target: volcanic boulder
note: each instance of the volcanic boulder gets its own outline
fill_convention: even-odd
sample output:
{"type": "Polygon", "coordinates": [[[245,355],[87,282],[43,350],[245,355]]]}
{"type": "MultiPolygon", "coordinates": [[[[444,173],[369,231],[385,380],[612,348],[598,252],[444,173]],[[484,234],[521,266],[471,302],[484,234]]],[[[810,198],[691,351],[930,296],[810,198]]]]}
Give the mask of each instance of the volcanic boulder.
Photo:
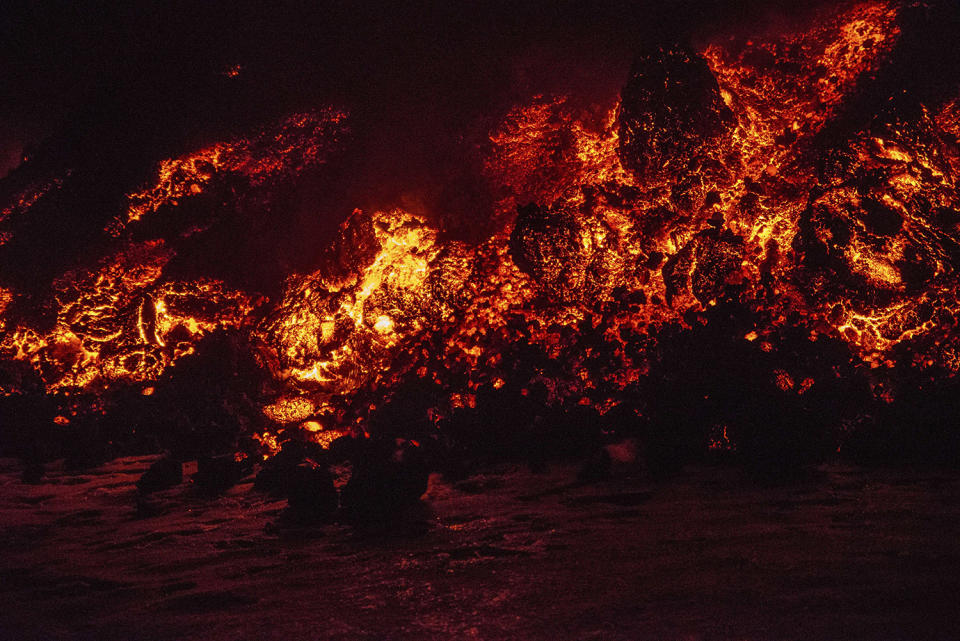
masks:
{"type": "Polygon", "coordinates": [[[848,297],[870,304],[886,304],[891,298],[906,295],[915,297],[956,271],[960,258],[960,235],[957,231],[954,212],[960,210],[960,193],[944,158],[950,156],[951,145],[930,119],[923,115],[914,121],[879,119],[870,126],[821,151],[819,162],[819,185],[800,221],[794,246],[805,269],[848,297]]]}
{"type": "Polygon", "coordinates": [[[619,118],[619,155],[624,166],[640,179],[657,179],[669,176],[677,178],[698,171],[721,136],[734,123],[734,116],[721,98],[717,81],[703,58],[687,47],[676,45],[669,47],[659,47],[640,55],[635,62],[628,81],[622,92],[622,102],[619,118]]]}
{"type": "Polygon", "coordinates": [[[703,305],[721,294],[727,278],[739,268],[744,254],[744,246],[742,238],[729,231],[711,227],[698,233],[676,254],[667,261],[662,269],[668,302],[688,291],[703,305]]]}
{"type": "Polygon", "coordinates": [[[140,492],[145,494],[179,485],[183,479],[183,471],[181,462],[169,456],[164,456],[152,464],[137,482],[137,487],[140,492]]]}
{"type": "Polygon", "coordinates": [[[225,491],[234,485],[245,475],[252,471],[252,467],[248,459],[238,460],[236,456],[231,454],[213,456],[199,457],[197,471],[192,480],[194,484],[200,491],[211,494],[217,494],[225,491]]]}
{"type": "Polygon", "coordinates": [[[321,520],[329,517],[337,511],[339,501],[332,474],[326,466],[310,461],[306,461],[292,468],[287,479],[287,489],[289,510],[288,515],[296,520],[311,521],[321,520]]]}
{"type": "Polygon", "coordinates": [[[400,518],[419,502],[428,485],[429,468],[419,447],[408,441],[373,441],[363,440],[354,442],[350,453],[353,470],[349,481],[343,489],[340,498],[345,520],[356,525],[377,526],[387,524],[400,518]]]}
{"type": "Polygon", "coordinates": [[[544,297],[553,302],[561,303],[572,302],[581,296],[587,273],[588,260],[582,239],[582,228],[574,212],[566,207],[545,208],[532,204],[519,208],[516,223],[510,238],[510,254],[517,266],[534,279],[544,297]]]}
{"type": "Polygon", "coordinates": [[[293,470],[307,459],[308,455],[307,443],[297,440],[285,441],[280,451],[264,461],[254,480],[254,488],[276,497],[283,497],[288,496],[293,470]]]}
{"type": "Polygon", "coordinates": [[[454,241],[445,246],[432,262],[426,285],[429,291],[435,314],[444,315],[449,310],[465,308],[471,301],[474,293],[471,287],[471,279],[475,277],[473,261],[474,257],[469,248],[463,243],[454,241]]]}

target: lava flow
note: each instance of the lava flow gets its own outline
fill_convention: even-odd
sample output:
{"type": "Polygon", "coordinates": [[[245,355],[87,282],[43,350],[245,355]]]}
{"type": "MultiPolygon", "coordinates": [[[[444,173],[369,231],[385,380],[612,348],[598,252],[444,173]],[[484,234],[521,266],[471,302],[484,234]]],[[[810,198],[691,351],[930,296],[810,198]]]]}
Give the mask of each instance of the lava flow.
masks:
{"type": "MultiPolygon", "coordinates": [[[[114,396],[163,394],[200,357],[206,340],[227,335],[261,376],[244,384],[236,412],[250,451],[270,456],[287,441],[329,442],[346,433],[436,442],[452,451],[573,451],[607,435],[641,435],[651,446],[750,455],[774,439],[815,459],[824,451],[856,447],[880,422],[881,408],[920,388],[902,370],[916,365],[926,382],[954,379],[960,367],[956,265],[960,259],[960,97],[927,104],[892,95],[865,109],[863,97],[878,92],[902,41],[901,24],[914,5],[873,0],[824,8],[806,29],[756,36],[716,37],[700,47],[662,42],[641,47],[617,102],[585,105],[567,95],[536,95],[506,111],[486,136],[480,180],[488,188],[496,230],[479,244],[452,239],[429,217],[401,209],[354,210],[306,271],[290,274],[278,292],[252,291],[175,267],[182,252],[239,211],[267,211],[305,170],[336,162],[339,149],[350,146],[349,115],[332,109],[297,114],[259,131],[159,162],[151,178],[131,189],[82,262],[59,274],[44,293],[21,293],[13,283],[0,282],[0,390],[9,397],[35,394],[52,400],[59,423],[111,412],[114,396]],[[822,423],[814,437],[798,425],[822,423]]],[[[28,163],[6,179],[8,197],[0,216],[0,245],[16,237],[21,224],[68,187],[72,171],[28,182],[28,163]]]]}

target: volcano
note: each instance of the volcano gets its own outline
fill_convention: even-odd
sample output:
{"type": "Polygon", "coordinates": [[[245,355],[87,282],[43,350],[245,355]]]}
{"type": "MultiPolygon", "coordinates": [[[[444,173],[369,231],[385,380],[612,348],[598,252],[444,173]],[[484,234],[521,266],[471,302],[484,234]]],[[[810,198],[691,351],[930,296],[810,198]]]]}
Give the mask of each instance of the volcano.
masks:
{"type": "MultiPolygon", "coordinates": [[[[896,557],[895,535],[935,553],[913,564],[862,558],[872,541],[842,530],[852,551],[834,576],[847,583],[862,563],[893,614],[871,617],[850,585],[829,596],[857,615],[836,629],[808,589],[756,578],[787,623],[748,616],[727,594],[705,622],[678,623],[682,610],[658,597],[667,625],[633,613],[606,586],[563,621],[576,638],[790,638],[804,630],[825,638],[898,638],[915,633],[938,639],[952,629],[945,567],[957,559],[955,505],[960,449],[960,332],[957,327],[960,250],[960,10],[951,2],[865,0],[792,7],[775,3],[676,2],[665,6],[394,7],[144,4],[77,23],[47,6],[11,11],[9,83],[22,89],[0,118],[11,160],[0,185],[0,442],[12,526],[4,531],[19,563],[5,566],[17,598],[63,587],[43,563],[65,536],[53,526],[95,528],[78,558],[110,558],[105,528],[121,528],[121,550],[153,536],[170,555],[190,510],[222,514],[199,531],[248,516],[256,526],[229,530],[253,549],[251,562],[329,534],[336,543],[302,553],[320,564],[346,549],[380,578],[314,576],[365,594],[384,615],[315,629],[309,638],[557,638],[565,635],[551,624],[513,626],[489,608],[471,627],[437,594],[412,621],[382,602],[388,591],[427,589],[422,576],[399,588],[393,562],[467,573],[446,587],[494,601],[485,572],[505,557],[521,559],[524,573],[580,591],[604,577],[556,568],[589,557],[579,533],[540,537],[580,509],[600,547],[622,554],[630,576],[651,561],[617,539],[638,534],[662,552],[672,505],[702,508],[698,528],[710,530],[709,477],[726,488],[716,498],[727,533],[770,526],[769,501],[804,518],[797,550],[830,564],[816,542],[839,518],[848,529],[854,502],[895,500],[924,516],[914,522],[883,511],[876,542],[896,557]],[[100,493],[68,492],[71,480],[92,484],[102,473],[124,489],[125,518],[100,493]],[[428,551],[464,528],[471,535],[438,566],[428,551]],[[506,505],[505,486],[522,502],[550,505],[536,517],[506,505]],[[899,597],[917,585],[931,597],[916,607],[899,597]],[[54,92],[65,97],[41,108],[39,96],[54,92]],[[97,503],[88,524],[77,502],[97,503]],[[801,609],[816,621],[797,627],[801,609]]],[[[236,576],[204,591],[193,577],[206,560],[198,554],[160,588],[164,602],[144,604],[145,584],[115,575],[92,585],[144,617],[158,607],[166,614],[157,633],[104,613],[86,629],[75,618],[0,617],[0,633],[85,638],[155,638],[197,633],[218,613],[231,613],[211,638],[230,638],[245,625],[240,610],[264,600],[236,576]]],[[[746,568],[709,570],[672,586],[686,600],[714,582],[755,577],[765,562],[788,574],[799,552],[769,548],[760,563],[724,539],[746,568]]],[[[560,595],[517,589],[518,573],[499,587],[517,614],[560,595]]],[[[674,535],[676,564],[706,562],[688,550],[698,540],[674,535]]],[[[297,636],[288,623],[255,625],[257,638],[297,636]]],[[[121,553],[120,567],[131,572],[137,555],[121,553]]]]}

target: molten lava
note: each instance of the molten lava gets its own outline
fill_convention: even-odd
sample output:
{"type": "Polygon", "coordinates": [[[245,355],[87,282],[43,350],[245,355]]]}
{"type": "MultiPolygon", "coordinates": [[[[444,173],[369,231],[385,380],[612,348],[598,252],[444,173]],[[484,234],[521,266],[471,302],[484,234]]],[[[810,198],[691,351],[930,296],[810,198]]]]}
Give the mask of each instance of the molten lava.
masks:
{"type": "MultiPolygon", "coordinates": [[[[52,286],[53,323],[36,327],[3,320],[0,353],[11,373],[1,383],[4,394],[20,394],[24,378],[38,377],[47,392],[151,384],[214,329],[241,331],[264,352],[275,385],[260,398],[264,423],[255,436],[267,452],[294,435],[327,444],[332,434],[376,428],[378,411],[413,388],[422,414],[393,429],[421,434],[498,394],[514,394],[518,404],[584,406],[606,415],[663,363],[656,349],[666,337],[710,323],[712,309],[735,303],[750,312],[753,326],[736,328],[736,340],[759,357],[780,351],[781,332],[797,330],[807,341],[840,340],[850,348],[852,369],[891,368],[890,352],[908,342],[920,361],[957,373],[960,335],[953,328],[960,249],[960,196],[955,177],[960,169],[960,101],[925,108],[912,119],[882,112],[845,138],[824,134],[840,119],[850,97],[883,67],[898,42],[900,3],[873,0],[826,10],[809,30],[760,38],[719,39],[698,50],[677,45],[641,50],[618,102],[579,109],[565,96],[536,96],[510,110],[491,131],[482,174],[495,199],[499,229],[478,246],[449,240],[426,219],[399,209],[353,212],[310,273],[291,275],[275,300],[210,279],[181,280],[165,275],[176,252],[165,238],[134,239],[137,227],[208,193],[219,203],[270,186],[326,161],[344,133],[346,116],[333,110],[297,115],[259,132],[161,162],[154,178],[128,196],[127,206],[108,230],[123,247],[60,277],[52,286]]],[[[815,391],[825,375],[811,359],[769,370],[771,392],[798,399],[815,391]]],[[[0,241],[17,230],[11,224],[58,187],[59,176],[17,195],[0,213],[0,241]]],[[[735,451],[734,431],[717,422],[707,447],[735,451]]],[[[0,288],[0,315],[16,301],[18,292],[0,288]]],[[[202,220],[180,234],[203,234],[202,220]]]]}

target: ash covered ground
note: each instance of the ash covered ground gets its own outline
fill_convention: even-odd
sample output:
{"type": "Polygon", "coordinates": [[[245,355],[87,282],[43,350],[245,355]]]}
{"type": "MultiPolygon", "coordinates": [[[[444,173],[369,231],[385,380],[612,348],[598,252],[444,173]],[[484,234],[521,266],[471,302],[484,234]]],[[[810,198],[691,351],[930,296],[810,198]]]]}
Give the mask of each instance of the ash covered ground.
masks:
{"type": "Polygon", "coordinates": [[[638,467],[622,466],[609,481],[579,484],[575,467],[555,466],[538,475],[516,466],[495,466],[454,483],[433,475],[422,508],[383,532],[366,534],[342,525],[302,527],[283,524],[284,503],[253,490],[250,477],[220,497],[201,497],[189,480],[154,496],[148,515],[136,507],[136,481],[155,458],[126,458],[80,473],[51,469],[43,483],[22,484],[20,464],[4,458],[0,472],[0,595],[0,638],[83,640],[203,638],[208,639],[550,639],[616,640],[657,639],[946,639],[960,624],[955,595],[960,587],[960,474],[823,466],[801,482],[764,487],[730,469],[694,467],[675,480],[653,483],[638,467]]]}

